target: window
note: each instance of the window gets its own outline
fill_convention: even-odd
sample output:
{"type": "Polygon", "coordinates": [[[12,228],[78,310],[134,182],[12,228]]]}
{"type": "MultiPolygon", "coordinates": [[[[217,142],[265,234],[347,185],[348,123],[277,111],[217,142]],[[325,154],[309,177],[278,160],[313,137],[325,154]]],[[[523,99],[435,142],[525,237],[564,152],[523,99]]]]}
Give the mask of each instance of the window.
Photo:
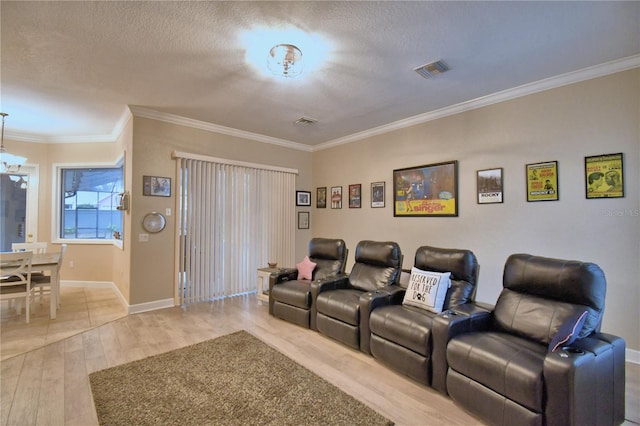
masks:
{"type": "Polygon", "coordinates": [[[116,167],[93,167],[89,168],[69,167],[60,167],[60,190],[59,194],[60,218],[57,238],[68,240],[118,240],[122,239],[123,221],[123,213],[116,208],[119,204],[119,195],[124,189],[124,173],[123,166],[116,167]]]}

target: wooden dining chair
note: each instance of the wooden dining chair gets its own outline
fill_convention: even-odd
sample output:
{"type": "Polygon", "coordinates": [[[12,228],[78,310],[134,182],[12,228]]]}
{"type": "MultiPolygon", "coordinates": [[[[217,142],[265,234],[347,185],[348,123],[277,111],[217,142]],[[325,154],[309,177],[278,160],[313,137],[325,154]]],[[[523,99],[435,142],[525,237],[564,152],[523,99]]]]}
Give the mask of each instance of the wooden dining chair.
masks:
{"type": "Polygon", "coordinates": [[[58,309],[60,305],[60,293],[59,289],[60,271],[63,261],[64,254],[67,248],[67,244],[62,244],[61,246],[60,255],[56,269],[57,283],[52,283],[52,275],[36,274],[32,274],[31,285],[33,291],[38,290],[39,294],[40,303],[42,303],[42,299],[43,293],[47,292],[51,293],[51,287],[55,285],[58,294],[57,301],[58,309]]]}
{"type": "MultiPolygon", "coordinates": [[[[33,252],[29,251],[17,252],[0,253],[0,300],[6,300],[25,299],[26,311],[26,323],[29,323],[30,316],[31,288],[31,273],[33,252]]],[[[21,314],[21,305],[17,305],[16,310],[17,314],[21,314]]]]}
{"type": "Polygon", "coordinates": [[[44,253],[47,251],[48,243],[44,242],[32,242],[28,243],[27,242],[23,243],[12,243],[12,251],[15,252],[31,251],[34,253],[44,253]]]}

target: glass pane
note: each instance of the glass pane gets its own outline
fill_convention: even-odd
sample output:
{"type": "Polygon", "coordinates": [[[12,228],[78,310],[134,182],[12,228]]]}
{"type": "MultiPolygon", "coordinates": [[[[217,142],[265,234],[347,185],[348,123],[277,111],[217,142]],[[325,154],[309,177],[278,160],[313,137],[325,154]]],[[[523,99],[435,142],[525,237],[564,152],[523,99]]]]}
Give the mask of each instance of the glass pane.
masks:
{"type": "Polygon", "coordinates": [[[62,215],[61,237],[69,239],[114,239],[114,234],[118,234],[121,239],[123,220],[122,211],[117,210],[118,202],[118,194],[123,191],[123,168],[93,168],[89,169],[62,169],[62,203],[64,211],[62,215]]]}

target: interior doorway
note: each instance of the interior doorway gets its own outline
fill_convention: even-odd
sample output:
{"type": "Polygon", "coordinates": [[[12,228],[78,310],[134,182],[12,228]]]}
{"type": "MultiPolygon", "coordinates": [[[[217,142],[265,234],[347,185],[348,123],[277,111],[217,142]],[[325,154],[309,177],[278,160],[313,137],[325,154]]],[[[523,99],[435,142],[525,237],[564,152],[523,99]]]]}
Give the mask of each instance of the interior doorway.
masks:
{"type": "Polygon", "coordinates": [[[37,168],[33,166],[26,166],[14,173],[0,173],[0,251],[11,251],[11,244],[16,242],[37,241],[37,195],[38,187],[37,168]]]}

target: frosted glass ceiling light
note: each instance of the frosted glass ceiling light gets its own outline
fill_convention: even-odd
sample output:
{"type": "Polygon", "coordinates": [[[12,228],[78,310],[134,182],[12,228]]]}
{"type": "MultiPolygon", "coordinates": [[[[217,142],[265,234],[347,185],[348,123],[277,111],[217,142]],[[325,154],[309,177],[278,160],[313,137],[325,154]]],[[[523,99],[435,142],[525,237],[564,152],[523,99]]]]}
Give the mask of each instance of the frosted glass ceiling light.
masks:
{"type": "Polygon", "coordinates": [[[302,52],[297,46],[290,44],[278,44],[270,49],[267,59],[267,65],[270,71],[276,75],[289,78],[295,77],[301,74],[303,70],[302,56],[302,52]]]}
{"type": "Polygon", "coordinates": [[[2,116],[2,129],[0,139],[0,173],[17,173],[20,169],[22,165],[26,163],[26,158],[24,157],[12,154],[7,151],[4,145],[4,133],[5,117],[9,115],[6,113],[0,112],[0,116],[2,116]]]}

